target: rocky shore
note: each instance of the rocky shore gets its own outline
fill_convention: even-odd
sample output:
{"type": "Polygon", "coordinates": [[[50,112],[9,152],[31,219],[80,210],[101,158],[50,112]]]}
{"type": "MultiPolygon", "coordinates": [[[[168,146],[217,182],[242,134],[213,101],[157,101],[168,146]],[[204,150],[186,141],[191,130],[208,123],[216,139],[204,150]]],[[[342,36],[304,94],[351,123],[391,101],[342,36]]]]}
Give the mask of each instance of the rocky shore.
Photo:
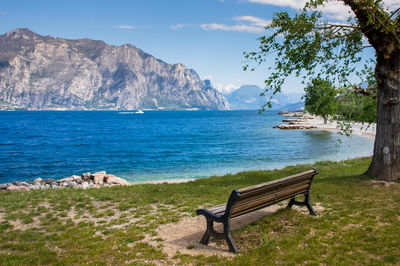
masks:
{"type": "MultiPolygon", "coordinates": [[[[278,129],[287,130],[303,129],[307,130],[309,129],[328,130],[340,130],[340,126],[338,124],[336,120],[330,120],[325,124],[323,118],[318,116],[311,116],[304,113],[304,111],[298,111],[294,112],[281,112],[278,114],[285,117],[282,121],[283,123],[273,127],[278,129]]],[[[351,123],[352,127],[352,134],[362,135],[366,137],[375,138],[376,130],[376,124],[351,123]]]]}
{"type": "Polygon", "coordinates": [[[45,189],[73,188],[81,188],[81,189],[105,187],[117,186],[121,186],[132,185],[128,182],[126,180],[111,174],[107,174],[104,170],[100,172],[90,173],[82,173],[81,176],[75,175],[65,178],[57,180],[51,179],[43,179],[39,177],[31,182],[17,182],[2,184],[0,184],[0,191],[20,191],[24,190],[45,189]]]}
{"type": "Polygon", "coordinates": [[[283,119],[282,122],[288,123],[286,124],[280,124],[276,126],[272,127],[274,128],[283,129],[281,130],[302,129],[317,129],[317,126],[310,124],[310,120],[314,119],[314,117],[306,115],[305,115],[303,111],[298,111],[294,112],[280,112],[279,115],[286,117],[295,117],[295,120],[294,118],[290,119],[283,119]]]}

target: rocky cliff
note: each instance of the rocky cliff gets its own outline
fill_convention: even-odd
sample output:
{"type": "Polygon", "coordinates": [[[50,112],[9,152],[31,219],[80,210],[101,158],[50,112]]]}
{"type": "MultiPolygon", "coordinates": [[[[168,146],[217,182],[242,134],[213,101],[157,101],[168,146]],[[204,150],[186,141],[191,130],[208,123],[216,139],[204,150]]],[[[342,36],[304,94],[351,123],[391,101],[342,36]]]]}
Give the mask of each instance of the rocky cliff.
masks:
{"type": "Polygon", "coordinates": [[[0,36],[0,109],[29,109],[33,110],[56,109],[82,110],[101,109],[117,110],[152,109],[213,109],[220,110],[229,109],[229,105],[225,98],[214,89],[209,82],[202,81],[196,72],[180,64],[170,65],[131,45],[113,46],[103,42],[89,39],[69,40],[39,35],[27,29],[17,29],[0,36]]]}

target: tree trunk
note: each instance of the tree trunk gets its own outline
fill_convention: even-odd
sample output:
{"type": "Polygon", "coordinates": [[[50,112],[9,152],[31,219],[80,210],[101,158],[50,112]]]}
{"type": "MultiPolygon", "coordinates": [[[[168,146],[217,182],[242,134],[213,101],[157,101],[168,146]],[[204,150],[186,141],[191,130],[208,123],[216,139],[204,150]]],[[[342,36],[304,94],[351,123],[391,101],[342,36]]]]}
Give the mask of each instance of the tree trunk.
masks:
{"type": "Polygon", "coordinates": [[[328,118],[327,116],[323,116],[324,122],[324,124],[327,124],[328,118]]]}
{"type": "Polygon", "coordinates": [[[375,70],[375,76],[378,88],[377,97],[377,120],[376,135],[372,162],[367,173],[378,179],[386,181],[400,181],[400,42],[398,37],[400,33],[399,27],[390,25],[398,25],[398,19],[383,21],[381,19],[390,16],[383,8],[379,8],[377,1],[355,0],[341,0],[352,9],[356,16],[360,26],[360,30],[364,33],[370,43],[376,51],[377,63],[375,70]]]}
{"type": "Polygon", "coordinates": [[[378,86],[377,122],[376,133],[372,162],[367,173],[378,179],[386,181],[400,181],[400,55],[390,56],[390,57],[378,54],[375,74],[378,86]]]}

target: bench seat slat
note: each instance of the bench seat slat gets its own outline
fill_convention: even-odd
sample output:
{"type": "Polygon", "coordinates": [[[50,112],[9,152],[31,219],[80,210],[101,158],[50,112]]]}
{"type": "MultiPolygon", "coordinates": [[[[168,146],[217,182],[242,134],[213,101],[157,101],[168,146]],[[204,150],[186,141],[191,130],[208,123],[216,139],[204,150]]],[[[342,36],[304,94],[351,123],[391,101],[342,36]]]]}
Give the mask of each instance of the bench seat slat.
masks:
{"type": "Polygon", "coordinates": [[[256,200],[260,198],[267,197],[276,193],[280,191],[295,189],[296,188],[305,185],[310,185],[310,179],[308,179],[301,182],[292,184],[289,186],[280,189],[276,188],[273,190],[259,191],[258,193],[254,193],[250,196],[244,195],[246,196],[241,195],[236,201],[233,206],[242,205],[248,202],[250,202],[256,200]]]}
{"type": "Polygon", "coordinates": [[[210,208],[208,208],[208,210],[214,213],[219,212],[220,209],[224,209],[226,208],[226,204],[219,204],[221,205],[214,206],[210,208]]]}
{"type": "Polygon", "coordinates": [[[242,194],[243,194],[247,192],[259,189],[264,187],[268,187],[277,184],[282,183],[295,179],[305,177],[310,177],[314,174],[315,174],[314,170],[310,170],[299,174],[297,174],[279,179],[252,186],[244,188],[237,190],[242,194]]]}
{"type": "MultiPolygon", "coordinates": [[[[306,183],[301,186],[295,189],[290,188],[290,189],[285,190],[278,193],[275,192],[270,194],[265,195],[262,197],[253,198],[253,201],[241,202],[233,207],[231,216],[234,217],[239,216],[235,214],[240,212],[246,209],[252,209],[252,207],[261,205],[263,206],[267,206],[270,204],[284,200],[283,198],[287,199],[289,194],[289,198],[293,197],[293,195],[297,195],[302,194],[306,192],[309,185],[309,183],[306,183]]],[[[211,212],[217,215],[223,215],[226,209],[226,205],[219,205],[209,209],[207,209],[211,212]]]]}
{"type": "Polygon", "coordinates": [[[257,206],[261,204],[267,204],[270,202],[281,201],[286,197],[289,195],[295,195],[302,194],[308,190],[309,184],[304,185],[294,189],[290,189],[278,192],[268,196],[259,198],[250,202],[246,202],[245,204],[234,206],[232,210],[232,215],[236,213],[246,209],[250,209],[255,206],[257,206]]]}
{"type": "MultiPolygon", "coordinates": [[[[240,216],[244,214],[258,210],[282,201],[285,200],[292,198],[292,197],[297,195],[300,193],[292,193],[290,194],[285,196],[280,199],[275,199],[269,202],[255,206],[251,208],[246,209],[240,212],[233,213],[230,217],[232,218],[240,216]]],[[[303,193],[306,193],[307,190],[304,190],[303,193]]]]}
{"type": "Polygon", "coordinates": [[[244,189],[239,190],[240,195],[240,199],[244,199],[248,197],[252,197],[254,195],[278,189],[284,189],[284,188],[301,182],[304,180],[311,180],[312,176],[313,175],[306,174],[308,175],[297,176],[296,178],[292,179],[288,179],[283,182],[277,182],[273,181],[265,183],[260,187],[258,186],[253,186],[253,189],[246,188],[244,189]],[[268,185],[268,183],[272,183],[274,184],[268,185]]]}

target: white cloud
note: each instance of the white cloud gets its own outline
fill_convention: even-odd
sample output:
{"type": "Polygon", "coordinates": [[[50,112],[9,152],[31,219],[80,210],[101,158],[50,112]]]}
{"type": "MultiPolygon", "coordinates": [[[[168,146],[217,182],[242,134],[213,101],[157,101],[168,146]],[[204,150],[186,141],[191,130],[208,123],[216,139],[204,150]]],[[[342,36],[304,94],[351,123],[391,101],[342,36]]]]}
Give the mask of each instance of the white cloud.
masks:
{"type": "Polygon", "coordinates": [[[394,10],[400,7],[400,0],[385,0],[384,2],[383,0],[383,5],[387,8],[391,10],[394,10]]]}
{"type": "Polygon", "coordinates": [[[248,0],[249,2],[262,4],[280,6],[291,7],[296,9],[300,9],[304,7],[304,6],[307,1],[305,0],[248,0]]]}
{"type": "Polygon", "coordinates": [[[187,27],[191,27],[191,25],[189,24],[178,24],[170,26],[171,29],[176,30],[181,29],[187,27]]]}
{"type": "MultiPolygon", "coordinates": [[[[323,8],[322,6],[317,10],[323,11],[327,18],[343,21],[346,21],[349,16],[350,8],[346,6],[340,1],[328,1],[323,8]]],[[[302,9],[307,1],[303,0],[248,0],[249,2],[276,6],[289,7],[296,9],[302,9]]],[[[398,0],[391,0],[394,1],[400,1],[398,0]]]]}
{"type": "Polygon", "coordinates": [[[271,102],[276,104],[280,104],[278,100],[274,98],[270,100],[271,102]]]}
{"type": "Polygon", "coordinates": [[[131,30],[137,28],[135,26],[129,25],[118,25],[113,28],[122,29],[126,29],[131,30]]]}
{"type": "MultiPolygon", "coordinates": [[[[333,0],[329,0],[324,6],[317,9],[323,11],[326,18],[341,21],[346,21],[350,16],[354,16],[350,8],[344,5],[342,1],[333,0]]],[[[279,6],[286,7],[290,7],[296,9],[300,9],[304,7],[306,0],[246,0],[249,2],[261,4],[279,6]]],[[[392,11],[400,7],[400,0],[384,0],[383,3],[384,7],[385,7],[392,11]]]]}
{"type": "Polygon", "coordinates": [[[244,25],[228,25],[213,23],[210,24],[201,24],[200,27],[205,30],[215,30],[232,31],[245,32],[258,33],[262,31],[264,29],[258,26],[244,25]]]}
{"type": "Polygon", "coordinates": [[[350,16],[354,16],[350,8],[350,7],[344,5],[343,2],[339,1],[330,1],[327,3],[322,7],[318,8],[318,10],[322,11],[324,14],[328,19],[332,19],[340,21],[347,21],[347,20],[350,16]]]}
{"type": "Polygon", "coordinates": [[[217,84],[213,86],[220,92],[220,93],[225,94],[232,92],[238,89],[240,87],[234,84],[229,84],[224,86],[220,84],[217,84]]]}
{"type": "Polygon", "coordinates": [[[251,23],[251,25],[257,26],[264,27],[270,24],[271,22],[271,20],[267,20],[260,18],[252,16],[237,16],[239,17],[234,17],[233,20],[240,21],[246,21],[251,23]]]}
{"type": "Polygon", "coordinates": [[[205,80],[210,80],[210,82],[213,78],[213,76],[211,75],[206,75],[204,76],[200,79],[205,80]]]}
{"type": "Polygon", "coordinates": [[[213,30],[234,31],[243,32],[258,33],[262,32],[264,29],[264,27],[270,23],[270,22],[271,21],[260,18],[252,16],[239,16],[232,19],[237,22],[238,20],[239,24],[233,25],[220,24],[216,23],[205,24],[201,24],[200,27],[205,30],[213,30]]]}

